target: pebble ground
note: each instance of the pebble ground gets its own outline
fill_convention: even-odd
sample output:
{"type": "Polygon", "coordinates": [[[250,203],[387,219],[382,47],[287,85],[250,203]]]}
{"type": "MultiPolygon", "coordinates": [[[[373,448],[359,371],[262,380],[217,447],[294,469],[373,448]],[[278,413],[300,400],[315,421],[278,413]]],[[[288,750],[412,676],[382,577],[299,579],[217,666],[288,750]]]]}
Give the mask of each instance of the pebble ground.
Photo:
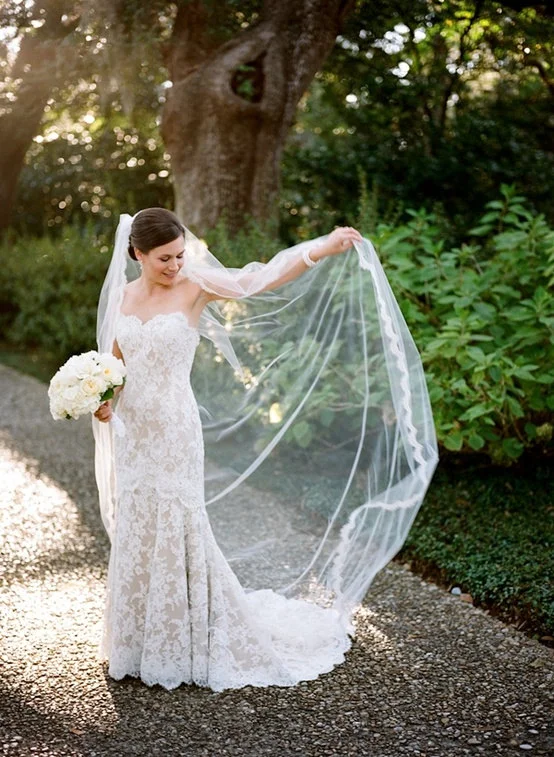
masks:
{"type": "Polygon", "coordinates": [[[199,757],[404,757],[456,757],[464,755],[554,755],[554,651],[416,575],[395,560],[380,573],[357,616],[357,636],[344,664],[316,680],[290,688],[247,688],[218,694],[191,685],[170,691],[129,678],[114,682],[95,655],[101,624],[109,545],[99,517],[92,463],[93,447],[89,420],[56,424],[49,415],[45,385],[0,365],[0,751],[1,755],[199,757]]]}

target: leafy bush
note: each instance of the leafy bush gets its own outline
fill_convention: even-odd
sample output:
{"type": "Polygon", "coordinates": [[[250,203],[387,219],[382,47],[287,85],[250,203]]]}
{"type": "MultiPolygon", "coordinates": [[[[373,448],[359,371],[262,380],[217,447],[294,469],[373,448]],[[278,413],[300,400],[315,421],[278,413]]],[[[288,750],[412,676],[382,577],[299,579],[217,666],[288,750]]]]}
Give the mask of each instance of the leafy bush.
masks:
{"type": "Polygon", "coordinates": [[[101,286],[109,262],[108,247],[94,234],[90,226],[81,231],[71,227],[66,228],[61,238],[21,238],[9,244],[5,241],[1,254],[4,262],[0,270],[0,291],[2,306],[0,310],[0,325],[4,339],[15,346],[40,347],[51,353],[61,362],[74,353],[95,348],[96,307],[101,286]]]}
{"type": "Polygon", "coordinates": [[[468,231],[469,242],[451,250],[445,243],[443,231],[435,215],[422,211],[410,211],[413,220],[401,226],[378,224],[375,229],[368,229],[372,219],[370,212],[361,219],[360,227],[374,242],[424,361],[439,439],[448,451],[485,453],[495,462],[504,464],[519,458],[526,449],[552,450],[552,413],[554,406],[554,302],[548,291],[554,280],[554,233],[542,215],[533,215],[525,206],[525,198],[516,195],[513,187],[502,186],[502,199],[488,202],[486,213],[475,228],[468,231]]]}

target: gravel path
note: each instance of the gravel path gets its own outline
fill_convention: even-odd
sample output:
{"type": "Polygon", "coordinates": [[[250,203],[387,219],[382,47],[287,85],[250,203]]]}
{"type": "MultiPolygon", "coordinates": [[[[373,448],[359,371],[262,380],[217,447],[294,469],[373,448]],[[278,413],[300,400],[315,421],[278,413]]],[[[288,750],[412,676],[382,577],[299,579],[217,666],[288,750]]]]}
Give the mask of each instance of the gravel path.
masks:
{"type": "Polygon", "coordinates": [[[96,659],[109,546],[99,518],[93,474],[90,420],[57,424],[49,417],[45,385],[0,365],[0,506],[2,511],[0,537],[0,742],[3,755],[148,755],[152,757],[251,757],[301,755],[305,757],[374,757],[486,755],[554,755],[554,652],[485,613],[410,573],[404,566],[393,561],[377,578],[358,616],[358,634],[345,664],[314,681],[291,688],[244,689],[217,694],[189,685],[170,692],[127,678],[117,683],[108,677],[105,666],[96,659]]]}

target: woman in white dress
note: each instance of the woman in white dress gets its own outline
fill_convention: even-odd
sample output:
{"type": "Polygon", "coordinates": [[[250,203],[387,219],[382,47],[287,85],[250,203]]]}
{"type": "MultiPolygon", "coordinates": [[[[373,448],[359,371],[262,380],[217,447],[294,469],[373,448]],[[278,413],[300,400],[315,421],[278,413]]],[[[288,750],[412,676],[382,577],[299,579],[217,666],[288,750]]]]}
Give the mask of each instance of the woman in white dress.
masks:
{"type": "MultiPolygon", "coordinates": [[[[189,232],[174,214],[160,207],[140,211],[132,220],[126,252],[140,267],[140,275],[109,293],[108,317],[99,313],[99,334],[109,333],[113,353],[127,364],[127,381],[117,397],[101,405],[93,422],[97,444],[97,475],[102,500],[105,473],[106,434],[98,427],[111,428],[114,406],[124,426],[124,435],[110,434],[108,453],[114,469],[110,472],[112,512],[108,515],[111,544],[103,632],[99,651],[114,679],[135,675],[147,684],[173,689],[183,683],[194,683],[217,691],[245,686],[293,685],[302,680],[312,679],[343,661],[353,629],[349,621],[352,601],[346,611],[292,597],[270,590],[245,591],[216,542],[206,511],[205,486],[205,447],[199,402],[191,386],[191,370],[200,339],[210,328],[207,305],[260,296],[290,284],[325,258],[336,256],[364,240],[355,228],[341,227],[294,255],[282,256],[281,264],[254,264],[238,270],[194,265],[189,232]],[[102,331],[109,319],[110,329],[102,331]]],[[[410,496],[394,526],[396,541],[379,560],[367,537],[366,525],[374,535],[377,528],[350,510],[350,517],[337,521],[350,540],[333,557],[334,576],[349,573],[348,587],[359,583],[358,596],[375,573],[404,539],[435,464],[431,439],[428,455],[418,469],[410,471],[410,496]],[[373,568],[343,570],[357,548],[357,564],[373,568]],[[420,485],[413,499],[413,472],[419,473],[420,485]],[[420,477],[424,467],[428,479],[420,477]]],[[[386,503],[378,508],[380,515],[392,509],[386,503]]],[[[225,352],[225,341],[213,342],[225,352]]],[[[405,471],[398,480],[406,483],[405,471]]]]}

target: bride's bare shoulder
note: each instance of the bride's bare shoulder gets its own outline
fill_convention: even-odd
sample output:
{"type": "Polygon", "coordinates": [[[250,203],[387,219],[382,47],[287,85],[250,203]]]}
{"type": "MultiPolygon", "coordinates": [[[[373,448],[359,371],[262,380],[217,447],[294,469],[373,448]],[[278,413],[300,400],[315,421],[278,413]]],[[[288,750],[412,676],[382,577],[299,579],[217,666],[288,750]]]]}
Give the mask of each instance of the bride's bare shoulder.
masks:
{"type": "Polygon", "coordinates": [[[133,280],[125,284],[123,288],[122,302],[121,304],[127,306],[132,305],[136,298],[136,290],[137,280],[133,280]]]}
{"type": "Polygon", "coordinates": [[[180,283],[181,289],[186,295],[188,297],[193,297],[191,298],[196,299],[205,291],[200,287],[201,286],[184,275],[180,283]]]}
{"type": "Polygon", "coordinates": [[[138,281],[138,279],[125,283],[124,287],[124,291],[126,292],[133,291],[136,287],[136,285],[138,281]]]}

